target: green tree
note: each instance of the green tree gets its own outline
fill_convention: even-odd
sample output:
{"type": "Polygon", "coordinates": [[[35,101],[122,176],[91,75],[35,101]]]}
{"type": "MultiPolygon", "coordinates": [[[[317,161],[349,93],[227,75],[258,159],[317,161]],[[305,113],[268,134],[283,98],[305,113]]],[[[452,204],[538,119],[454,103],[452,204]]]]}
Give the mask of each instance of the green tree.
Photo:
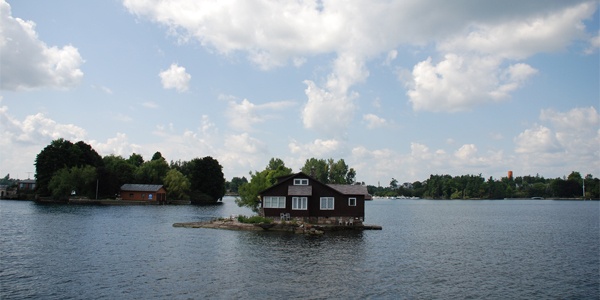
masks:
{"type": "Polygon", "coordinates": [[[266,169],[260,172],[256,171],[254,173],[250,172],[251,178],[249,182],[239,187],[239,197],[237,197],[235,201],[238,206],[250,208],[253,212],[258,212],[260,202],[259,193],[277,182],[277,178],[291,174],[292,170],[286,167],[282,160],[278,159],[271,159],[270,163],[267,165],[266,169]],[[270,164],[275,161],[278,164],[270,164]]]}
{"type": "Polygon", "coordinates": [[[191,200],[193,204],[214,203],[221,200],[225,193],[225,179],[222,171],[222,167],[217,160],[209,156],[199,159],[201,158],[196,158],[186,163],[183,163],[182,167],[183,173],[189,178],[191,185],[191,200]]]}
{"type": "Polygon", "coordinates": [[[398,187],[398,182],[395,178],[391,178],[393,179],[391,180],[389,185],[391,189],[397,189],[398,187]]]}
{"type": "Polygon", "coordinates": [[[136,183],[145,184],[163,184],[163,180],[167,173],[169,169],[169,165],[164,158],[161,157],[157,159],[145,162],[135,170],[135,179],[136,183]]]}
{"type": "Polygon", "coordinates": [[[325,183],[329,183],[329,169],[328,165],[326,161],[322,159],[311,158],[307,159],[304,165],[301,169],[302,172],[306,174],[311,176],[321,182],[325,183]]]}
{"type": "Polygon", "coordinates": [[[127,160],[120,156],[108,155],[103,158],[104,168],[98,170],[100,180],[99,184],[100,194],[104,197],[113,197],[118,194],[122,185],[128,183],[135,183],[135,173],[136,167],[127,160]]]}
{"type": "Polygon", "coordinates": [[[59,200],[64,200],[68,199],[70,195],[76,195],[91,198],[95,198],[96,182],[97,176],[96,169],[89,165],[79,167],[63,168],[55,172],[48,186],[53,198],[59,200]]]}
{"type": "Polygon", "coordinates": [[[144,163],[144,159],[143,158],[140,154],[132,153],[128,159],[129,163],[130,163],[137,168],[138,167],[139,167],[144,163]]]}
{"type": "Polygon", "coordinates": [[[57,171],[64,168],[70,168],[76,166],[82,166],[89,165],[95,168],[101,168],[103,163],[102,159],[94,149],[89,145],[81,141],[74,144],[67,140],[61,138],[54,140],[37,155],[35,163],[36,167],[36,172],[37,190],[40,195],[50,195],[48,187],[49,182],[57,171]]]}
{"type": "Polygon", "coordinates": [[[164,184],[167,191],[167,199],[188,200],[189,198],[189,194],[191,185],[187,177],[186,177],[179,171],[175,169],[170,169],[167,173],[164,179],[164,184]]]}
{"type": "Polygon", "coordinates": [[[233,177],[229,185],[228,190],[233,193],[238,193],[239,187],[244,184],[248,183],[248,181],[245,176],[240,178],[238,177],[233,177]]]}

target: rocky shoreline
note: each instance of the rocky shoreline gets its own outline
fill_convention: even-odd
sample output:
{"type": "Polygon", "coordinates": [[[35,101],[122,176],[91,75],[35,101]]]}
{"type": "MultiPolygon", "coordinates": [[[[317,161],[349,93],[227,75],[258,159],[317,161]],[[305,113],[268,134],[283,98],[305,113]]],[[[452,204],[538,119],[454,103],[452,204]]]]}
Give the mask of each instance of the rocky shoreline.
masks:
{"type": "Polygon", "coordinates": [[[196,228],[204,228],[221,229],[243,231],[266,231],[289,232],[298,234],[321,235],[328,231],[345,231],[352,230],[356,231],[369,230],[382,230],[382,227],[378,225],[369,225],[365,224],[355,225],[334,225],[312,224],[292,221],[288,221],[268,223],[260,223],[256,224],[242,223],[233,218],[222,218],[210,221],[200,222],[173,223],[173,227],[196,228]]]}

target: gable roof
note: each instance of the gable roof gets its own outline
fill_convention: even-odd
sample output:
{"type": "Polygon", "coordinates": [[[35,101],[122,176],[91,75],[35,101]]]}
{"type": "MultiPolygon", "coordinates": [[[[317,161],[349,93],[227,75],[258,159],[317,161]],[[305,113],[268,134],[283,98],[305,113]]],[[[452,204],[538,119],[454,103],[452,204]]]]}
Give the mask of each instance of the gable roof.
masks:
{"type": "Polygon", "coordinates": [[[368,191],[366,186],[361,185],[357,185],[335,184],[326,184],[330,187],[336,190],[345,195],[368,195],[368,191]]]}
{"type": "Polygon", "coordinates": [[[162,185],[139,184],[124,184],[121,188],[122,191],[133,191],[152,192],[156,192],[161,189],[164,186],[162,185]]]}
{"type": "MultiPolygon", "coordinates": [[[[304,178],[308,178],[312,181],[316,182],[329,188],[343,195],[364,195],[366,198],[369,194],[366,186],[360,185],[332,184],[324,184],[316,179],[302,172],[292,174],[283,176],[277,178],[277,182],[273,185],[264,190],[259,192],[260,195],[275,187],[284,183],[293,178],[300,177],[304,178]]],[[[293,196],[312,196],[312,185],[305,186],[301,185],[294,186],[293,184],[288,187],[288,195],[293,196]]]]}

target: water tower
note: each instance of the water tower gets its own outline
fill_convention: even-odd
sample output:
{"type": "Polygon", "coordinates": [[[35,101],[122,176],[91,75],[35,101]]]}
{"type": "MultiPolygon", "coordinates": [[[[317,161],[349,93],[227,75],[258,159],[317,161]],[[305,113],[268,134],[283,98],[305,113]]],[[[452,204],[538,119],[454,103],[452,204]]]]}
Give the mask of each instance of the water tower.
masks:
{"type": "Polygon", "coordinates": [[[511,180],[512,180],[513,176],[513,172],[514,171],[510,170],[508,172],[508,179],[511,180]]]}

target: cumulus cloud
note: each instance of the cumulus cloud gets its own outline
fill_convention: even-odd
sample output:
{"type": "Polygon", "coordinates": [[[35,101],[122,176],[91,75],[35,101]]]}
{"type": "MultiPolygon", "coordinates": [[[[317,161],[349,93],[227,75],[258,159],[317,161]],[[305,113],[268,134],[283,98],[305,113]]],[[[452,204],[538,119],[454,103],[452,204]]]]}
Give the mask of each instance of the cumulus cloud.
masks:
{"type": "Polygon", "coordinates": [[[302,112],[303,123],[305,128],[312,129],[331,137],[344,135],[346,129],[348,125],[352,120],[354,112],[356,108],[354,101],[357,96],[356,94],[347,95],[345,94],[338,94],[319,87],[312,81],[304,81],[307,87],[305,91],[308,100],[302,112]]]}
{"type": "Polygon", "coordinates": [[[367,115],[363,115],[363,119],[367,124],[367,128],[369,129],[373,129],[385,126],[388,122],[383,118],[381,118],[373,114],[365,114],[367,115]]]}
{"type": "Polygon", "coordinates": [[[540,111],[540,121],[543,125],[537,124],[525,130],[515,138],[515,152],[519,155],[519,159],[528,169],[541,168],[545,166],[552,166],[558,169],[563,168],[585,170],[591,171],[600,169],[600,129],[600,115],[593,106],[586,108],[575,108],[563,113],[549,109],[540,111]]]}
{"type": "Polygon", "coordinates": [[[301,144],[294,140],[289,143],[288,147],[290,151],[293,155],[303,155],[307,157],[326,157],[337,151],[341,149],[342,143],[335,139],[321,140],[323,139],[317,139],[312,142],[307,144],[301,144]]]}
{"type": "Polygon", "coordinates": [[[363,0],[350,2],[314,1],[310,0],[287,2],[254,0],[241,3],[217,1],[183,1],[167,0],[158,2],[143,0],[124,0],[123,3],[130,13],[163,25],[182,42],[197,40],[204,46],[224,55],[244,54],[263,70],[290,64],[300,66],[313,56],[332,55],[331,69],[324,83],[311,79],[305,79],[307,100],[302,113],[303,125],[328,137],[341,136],[353,119],[359,96],[351,87],[368,79],[370,73],[366,65],[371,60],[385,54],[384,64],[389,64],[398,57],[398,48],[406,45],[420,47],[434,45],[444,59],[428,59],[417,64],[407,75],[409,101],[415,110],[452,111],[468,110],[480,104],[506,99],[537,72],[535,68],[519,61],[536,53],[561,50],[574,40],[586,38],[582,20],[590,17],[597,6],[591,2],[576,3],[554,0],[533,4],[529,2],[515,2],[510,5],[501,5],[486,1],[465,4],[447,3],[432,0],[420,1],[388,1],[375,3],[363,0]]]}
{"type": "MultiPolygon", "coordinates": [[[[62,138],[73,141],[85,140],[87,133],[84,129],[73,124],[63,124],[53,120],[41,113],[26,116],[22,121],[9,114],[7,106],[0,106],[0,165],[4,169],[26,172],[30,172],[34,171],[34,167],[32,163],[39,152],[54,139],[62,138]]],[[[11,176],[19,176],[19,174],[11,174],[11,176]]]]}
{"type": "Polygon", "coordinates": [[[162,85],[164,89],[174,89],[180,92],[184,92],[188,90],[191,77],[191,75],[187,73],[185,68],[180,66],[176,64],[171,64],[168,70],[160,71],[159,76],[161,79],[162,85]]]}
{"type": "Polygon", "coordinates": [[[80,68],[84,62],[77,49],[71,45],[66,45],[61,48],[54,46],[50,47],[38,38],[33,21],[26,21],[12,16],[11,7],[6,1],[0,1],[0,39],[0,64],[2,68],[0,75],[0,88],[4,90],[11,90],[15,91],[49,87],[63,89],[78,85],[84,75],[80,68]]]}
{"type": "Polygon", "coordinates": [[[278,101],[261,104],[255,104],[246,99],[244,99],[238,103],[235,98],[230,98],[228,104],[228,109],[226,113],[229,119],[229,124],[231,128],[240,131],[252,131],[255,124],[262,123],[267,120],[280,118],[280,116],[275,112],[283,110],[296,105],[293,101],[278,101]]]}
{"type": "Polygon", "coordinates": [[[437,46],[438,50],[445,54],[443,60],[436,64],[432,63],[431,57],[413,67],[412,78],[408,82],[409,90],[407,94],[414,110],[443,111],[453,112],[471,109],[478,105],[509,98],[511,93],[522,86],[530,77],[539,71],[527,64],[512,61],[524,59],[537,53],[563,50],[574,39],[585,39],[585,29],[581,20],[588,19],[597,7],[591,3],[583,3],[566,9],[543,13],[534,14],[523,19],[517,19],[495,24],[478,23],[468,27],[466,33],[457,33],[453,37],[440,41],[437,46]]]}
{"type": "Polygon", "coordinates": [[[89,143],[99,154],[104,156],[109,155],[116,155],[121,156],[126,158],[135,153],[140,153],[143,147],[139,145],[134,144],[130,142],[128,136],[124,133],[117,133],[115,137],[107,139],[106,143],[93,140],[89,143]]]}

